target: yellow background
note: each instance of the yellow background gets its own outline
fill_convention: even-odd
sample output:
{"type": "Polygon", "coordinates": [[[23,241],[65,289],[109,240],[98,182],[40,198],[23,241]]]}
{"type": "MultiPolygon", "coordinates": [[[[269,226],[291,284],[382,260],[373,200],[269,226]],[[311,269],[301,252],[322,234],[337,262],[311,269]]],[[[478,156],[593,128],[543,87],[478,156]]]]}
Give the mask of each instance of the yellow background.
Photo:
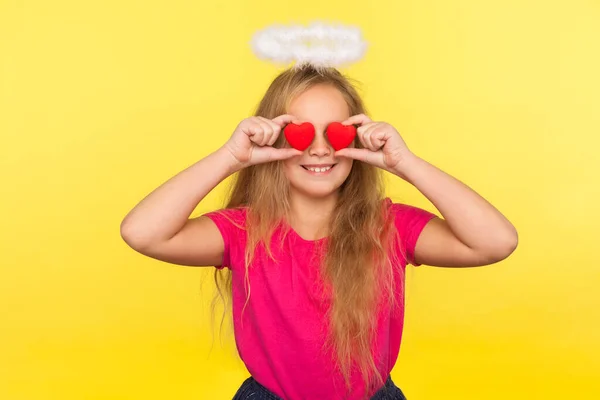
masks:
{"type": "MultiPolygon", "coordinates": [[[[236,355],[232,339],[212,339],[209,305],[213,292],[212,269],[174,266],[141,256],[122,242],[118,226],[127,212],[153,188],[222,145],[240,120],[248,116],[280,68],[256,59],[247,43],[255,31],[275,22],[339,21],[360,26],[371,46],[364,60],[343,71],[359,81],[372,118],[393,123],[415,153],[467,183],[494,204],[519,228],[520,246],[509,259],[494,266],[462,270],[424,267],[410,270],[407,318],[402,352],[391,376],[411,400],[466,399],[597,399],[600,395],[600,270],[598,257],[600,108],[600,3],[591,0],[547,1],[275,1],[4,1],[0,1],[0,166],[1,175],[0,399],[230,399],[248,374],[236,355]]],[[[433,210],[431,204],[413,187],[391,176],[389,192],[395,199],[433,210]]],[[[194,214],[221,206],[225,187],[221,185],[194,214]]]]}

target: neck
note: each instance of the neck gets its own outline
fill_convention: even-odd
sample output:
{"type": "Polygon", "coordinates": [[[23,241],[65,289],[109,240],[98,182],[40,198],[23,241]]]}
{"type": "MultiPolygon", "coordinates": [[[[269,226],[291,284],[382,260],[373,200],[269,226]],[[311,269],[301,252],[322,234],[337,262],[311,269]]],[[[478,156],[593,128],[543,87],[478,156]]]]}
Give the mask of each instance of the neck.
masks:
{"type": "Polygon", "coordinates": [[[330,217],[337,202],[337,193],[325,197],[319,198],[310,197],[297,192],[292,192],[290,198],[291,214],[289,223],[295,231],[307,239],[317,239],[328,234],[327,230],[330,217]]]}

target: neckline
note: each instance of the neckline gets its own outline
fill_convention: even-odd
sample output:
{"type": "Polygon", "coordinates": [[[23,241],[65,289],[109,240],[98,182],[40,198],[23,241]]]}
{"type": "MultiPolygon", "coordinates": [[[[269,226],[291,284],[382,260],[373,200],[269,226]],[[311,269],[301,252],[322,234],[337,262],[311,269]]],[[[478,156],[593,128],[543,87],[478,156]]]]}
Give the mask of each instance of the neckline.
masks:
{"type": "Polygon", "coordinates": [[[289,230],[292,234],[294,236],[302,242],[309,244],[316,244],[324,241],[328,238],[327,236],[317,239],[314,240],[306,239],[299,234],[292,226],[288,224],[288,228],[289,230]]]}

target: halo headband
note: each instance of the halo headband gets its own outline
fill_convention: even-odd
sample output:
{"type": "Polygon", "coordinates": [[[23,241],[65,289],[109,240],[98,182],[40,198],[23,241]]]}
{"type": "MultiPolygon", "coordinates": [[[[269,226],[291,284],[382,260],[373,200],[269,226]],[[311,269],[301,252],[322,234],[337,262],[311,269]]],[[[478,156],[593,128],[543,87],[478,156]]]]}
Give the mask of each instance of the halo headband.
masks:
{"type": "Polygon", "coordinates": [[[296,25],[289,26],[279,25],[273,25],[257,32],[252,39],[251,44],[253,51],[259,58],[279,64],[286,64],[296,61],[296,68],[308,64],[317,68],[336,67],[355,62],[361,59],[366,51],[367,43],[362,39],[360,28],[338,25],[330,25],[323,23],[315,22],[307,27],[296,25]]]}

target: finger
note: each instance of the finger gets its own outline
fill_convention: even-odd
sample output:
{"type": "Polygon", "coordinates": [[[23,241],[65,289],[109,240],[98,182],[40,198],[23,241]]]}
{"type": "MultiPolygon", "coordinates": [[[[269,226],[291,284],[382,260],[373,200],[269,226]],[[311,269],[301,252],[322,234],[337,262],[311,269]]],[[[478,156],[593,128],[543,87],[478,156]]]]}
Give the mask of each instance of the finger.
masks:
{"type": "Polygon", "coordinates": [[[372,133],[368,132],[363,135],[364,140],[367,145],[366,147],[370,150],[372,151],[376,151],[379,149],[376,149],[372,142],[371,134],[372,133]]]}
{"type": "Polygon", "coordinates": [[[282,149],[271,148],[272,151],[270,155],[271,160],[275,161],[278,160],[285,160],[291,158],[295,156],[299,156],[303,154],[303,152],[299,150],[292,148],[280,148],[282,149]]]}
{"type": "Polygon", "coordinates": [[[357,136],[363,148],[367,148],[369,147],[367,142],[365,141],[365,137],[364,132],[357,132],[357,136]]]}
{"type": "Polygon", "coordinates": [[[363,134],[371,130],[377,126],[379,124],[376,122],[369,122],[357,128],[357,134],[363,134]]]}
{"type": "Polygon", "coordinates": [[[282,127],[287,124],[293,122],[293,123],[297,122],[297,120],[295,116],[288,114],[284,114],[272,119],[272,123],[273,122],[281,127],[282,127]]]}
{"type": "Polygon", "coordinates": [[[383,130],[376,130],[370,135],[371,137],[371,141],[374,146],[377,150],[381,148],[382,148],[385,143],[385,131],[383,130]]]}
{"type": "Polygon", "coordinates": [[[369,117],[364,114],[359,114],[352,116],[341,123],[344,125],[361,125],[372,122],[372,121],[369,117]]]}
{"type": "Polygon", "coordinates": [[[273,134],[273,130],[270,124],[259,119],[258,123],[261,127],[263,130],[263,135],[261,139],[261,140],[256,142],[258,145],[263,146],[269,141],[273,134]]]}
{"type": "Polygon", "coordinates": [[[334,153],[336,157],[340,156],[341,157],[351,158],[359,161],[368,162],[369,157],[372,152],[368,149],[348,148],[344,148],[334,153]]]}
{"type": "Polygon", "coordinates": [[[264,137],[264,133],[263,129],[258,122],[256,122],[250,127],[249,131],[251,132],[250,139],[252,142],[258,145],[263,138],[264,137]]]}
{"type": "Polygon", "coordinates": [[[271,137],[267,143],[267,145],[272,146],[274,145],[277,140],[279,136],[279,134],[278,133],[274,133],[271,137]]]}
{"type": "Polygon", "coordinates": [[[258,117],[259,119],[269,125],[272,129],[274,133],[277,133],[281,128],[281,126],[280,126],[272,121],[272,120],[259,116],[258,117]]]}
{"type": "Polygon", "coordinates": [[[272,133],[269,137],[265,142],[265,144],[272,147],[277,140],[281,131],[282,127],[275,123],[273,121],[263,117],[257,117],[259,118],[266,123],[271,127],[272,133]]]}
{"type": "Polygon", "coordinates": [[[378,127],[379,126],[375,124],[371,124],[363,134],[365,142],[368,144],[368,148],[373,151],[377,151],[378,150],[377,146],[373,143],[373,134],[377,131],[378,127]]]}
{"type": "Polygon", "coordinates": [[[242,130],[251,140],[252,136],[253,136],[258,133],[257,126],[253,123],[251,122],[246,125],[242,127],[242,130]]]}

